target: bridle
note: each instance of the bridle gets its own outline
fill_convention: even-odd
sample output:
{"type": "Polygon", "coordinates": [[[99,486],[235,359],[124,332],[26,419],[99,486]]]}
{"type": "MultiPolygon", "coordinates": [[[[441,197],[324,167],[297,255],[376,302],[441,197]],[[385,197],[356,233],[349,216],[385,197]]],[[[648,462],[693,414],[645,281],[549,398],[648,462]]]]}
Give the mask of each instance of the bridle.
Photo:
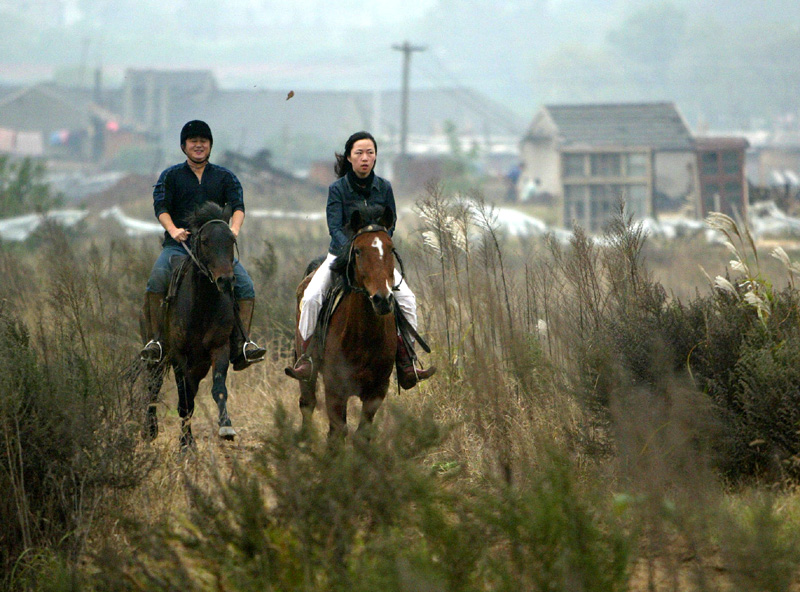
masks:
{"type": "MultiPolygon", "coordinates": [[[[351,277],[351,271],[354,266],[353,257],[355,239],[363,234],[373,232],[385,232],[388,236],[389,232],[387,228],[378,224],[369,224],[355,233],[351,239],[348,253],[347,264],[345,270],[346,282],[352,292],[361,293],[368,297],[371,295],[363,288],[356,285],[351,277]]],[[[396,291],[404,279],[405,275],[402,260],[394,247],[392,249],[393,256],[399,264],[401,277],[396,285],[392,286],[392,291],[396,291]]]]}
{"type": "MultiPolygon", "coordinates": [[[[181,244],[195,264],[204,276],[208,278],[211,283],[216,284],[213,276],[206,265],[195,254],[189,247],[186,241],[182,241],[181,244]]],[[[192,235],[192,241],[199,241],[202,231],[208,226],[215,223],[223,224],[228,228],[228,224],[224,220],[218,219],[212,219],[201,225],[197,232],[192,235]]],[[[238,253],[238,244],[234,236],[234,245],[238,253]]]]}

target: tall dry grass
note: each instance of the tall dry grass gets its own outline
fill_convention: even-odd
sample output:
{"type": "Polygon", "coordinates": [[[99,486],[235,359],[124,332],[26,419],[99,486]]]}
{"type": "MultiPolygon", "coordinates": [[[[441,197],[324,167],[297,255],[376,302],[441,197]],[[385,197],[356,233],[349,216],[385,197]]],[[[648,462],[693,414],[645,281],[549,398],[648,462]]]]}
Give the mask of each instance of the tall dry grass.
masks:
{"type": "MultiPolygon", "coordinates": [[[[673,275],[666,266],[649,267],[648,257],[658,252],[621,209],[601,242],[575,228],[570,244],[506,236],[480,194],[464,199],[434,186],[416,205],[419,221],[394,237],[420,308],[421,328],[435,351],[423,361],[439,365],[440,373],[411,392],[393,389],[378,417],[378,433],[369,447],[355,440],[334,455],[324,445],[325,418],[318,414],[316,438],[301,446],[295,436],[299,421],[297,385],[281,372],[290,357],[295,288],[307,261],[327,247],[324,229],[308,225],[301,231],[266,222],[248,225],[241,252],[259,292],[253,333],[270,351],[266,362],[230,376],[230,412],[239,437],[231,444],[216,440],[214,405],[202,387],[194,424],[198,447],[188,455],[179,453],[175,389],[168,381],[158,406],[162,433],[152,445],[138,439],[142,412],[135,373],[125,373],[138,351],[137,318],[142,288],[157,248],[153,243],[70,235],[51,228],[25,247],[1,245],[2,349],[3,423],[2,511],[4,582],[9,589],[389,590],[786,590],[797,584],[799,507],[793,495],[793,361],[797,295],[791,282],[769,282],[764,272],[733,270],[728,279],[736,295],[711,283],[691,291],[656,280],[673,275]]],[[[697,244],[706,270],[725,262],[722,251],[697,244]]],[[[788,254],[777,262],[793,273],[788,254]]],[[[350,403],[351,421],[357,417],[358,402],[350,403]]]]}

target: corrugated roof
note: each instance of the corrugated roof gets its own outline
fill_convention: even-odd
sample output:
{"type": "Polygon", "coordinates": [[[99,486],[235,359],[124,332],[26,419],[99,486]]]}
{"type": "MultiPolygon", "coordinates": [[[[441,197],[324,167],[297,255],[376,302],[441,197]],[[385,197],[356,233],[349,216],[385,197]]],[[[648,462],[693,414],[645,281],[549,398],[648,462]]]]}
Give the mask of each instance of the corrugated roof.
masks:
{"type": "Polygon", "coordinates": [[[673,103],[667,102],[653,103],[562,105],[547,105],[543,107],[557,128],[557,134],[563,146],[647,146],[661,150],[691,150],[693,146],[692,136],[686,123],[673,103]]]}

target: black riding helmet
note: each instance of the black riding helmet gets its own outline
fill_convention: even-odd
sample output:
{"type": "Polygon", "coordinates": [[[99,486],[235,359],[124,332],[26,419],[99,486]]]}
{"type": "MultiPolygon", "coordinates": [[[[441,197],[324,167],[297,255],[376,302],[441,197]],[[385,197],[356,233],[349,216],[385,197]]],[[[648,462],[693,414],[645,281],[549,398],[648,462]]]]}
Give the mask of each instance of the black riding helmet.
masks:
{"type": "Polygon", "coordinates": [[[213,146],[213,138],[209,125],[203,121],[199,120],[191,120],[184,125],[180,134],[180,142],[181,146],[184,146],[188,138],[195,137],[207,138],[213,146]]]}

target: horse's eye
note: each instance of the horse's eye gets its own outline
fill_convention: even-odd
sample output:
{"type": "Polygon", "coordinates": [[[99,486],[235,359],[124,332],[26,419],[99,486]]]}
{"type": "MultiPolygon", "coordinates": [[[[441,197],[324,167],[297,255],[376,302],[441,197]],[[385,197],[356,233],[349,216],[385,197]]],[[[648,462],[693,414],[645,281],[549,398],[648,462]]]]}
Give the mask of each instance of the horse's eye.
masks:
{"type": "Polygon", "coordinates": [[[354,252],[357,257],[361,255],[361,250],[359,248],[355,248],[357,249],[354,249],[354,252]]]}

